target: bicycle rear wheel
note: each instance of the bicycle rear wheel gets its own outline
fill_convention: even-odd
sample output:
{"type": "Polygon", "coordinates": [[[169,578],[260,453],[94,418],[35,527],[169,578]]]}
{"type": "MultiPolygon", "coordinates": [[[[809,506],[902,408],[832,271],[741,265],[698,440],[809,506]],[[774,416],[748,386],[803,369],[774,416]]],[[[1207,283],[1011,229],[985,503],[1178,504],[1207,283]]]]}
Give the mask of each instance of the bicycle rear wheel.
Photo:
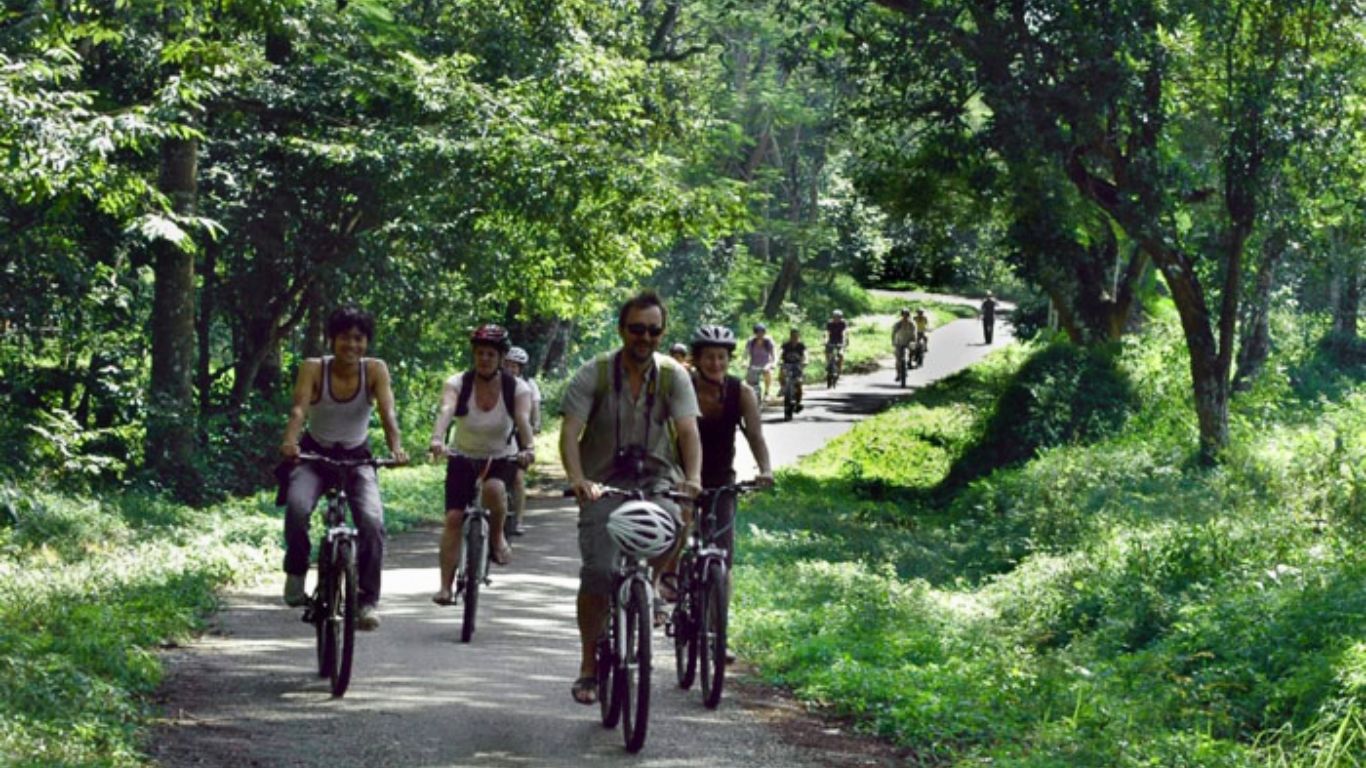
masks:
{"type": "Polygon", "coordinates": [[[621,679],[617,672],[615,656],[612,649],[616,630],[616,621],[613,617],[609,622],[608,632],[599,637],[596,647],[596,663],[597,695],[600,706],[601,722],[606,729],[615,727],[620,717],[621,707],[621,699],[618,695],[618,684],[621,679]]]}
{"type": "Polygon", "coordinates": [[[726,569],[723,561],[713,560],[707,564],[701,592],[701,618],[698,633],[700,640],[701,683],[704,705],[712,709],[717,707],[721,698],[725,674],[725,660],[727,645],[728,602],[726,592],[726,569]]]}
{"type": "Polygon", "coordinates": [[[698,647],[697,642],[695,616],[695,599],[692,593],[692,580],[688,575],[693,567],[693,560],[690,558],[678,565],[677,600],[672,617],[676,672],[679,687],[686,690],[692,686],[696,672],[698,647]]]}
{"type": "Polygon", "coordinates": [[[482,575],[482,561],[487,558],[487,523],[481,519],[469,524],[464,545],[465,550],[463,618],[461,632],[461,642],[469,643],[476,629],[476,615],[482,575]]]}
{"type": "Polygon", "coordinates": [[[624,643],[625,663],[617,667],[622,679],[617,686],[621,695],[623,734],[627,752],[636,753],[642,748],[646,739],[650,703],[652,614],[649,595],[644,582],[636,581],[631,585],[630,596],[625,612],[624,643]]]}
{"type": "Polygon", "coordinates": [[[358,610],[357,599],[357,566],[354,541],[343,540],[338,547],[332,595],[334,596],[333,608],[329,616],[329,625],[334,627],[337,637],[336,662],[330,671],[332,696],[340,698],[345,694],[351,677],[358,610]]]}

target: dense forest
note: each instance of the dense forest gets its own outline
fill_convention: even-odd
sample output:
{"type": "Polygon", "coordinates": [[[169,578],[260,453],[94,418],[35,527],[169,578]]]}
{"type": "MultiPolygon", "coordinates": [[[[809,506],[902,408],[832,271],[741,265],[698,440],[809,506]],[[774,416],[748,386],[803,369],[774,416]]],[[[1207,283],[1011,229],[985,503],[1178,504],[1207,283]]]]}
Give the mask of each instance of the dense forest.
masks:
{"type": "MultiPolygon", "coordinates": [[[[1238,499],[1226,507],[1250,515],[1250,497],[1291,498],[1289,474],[1272,481],[1251,438],[1325,419],[1337,439],[1285,438],[1327,469],[1300,481],[1334,485],[1295,524],[1361,533],[1359,380],[1366,353],[1359,331],[1366,238],[1366,6],[1356,0],[827,0],[4,0],[0,8],[0,497],[0,576],[11,577],[50,559],[78,561],[91,550],[49,541],[72,533],[83,497],[133,499],[132,521],[187,520],[266,486],[298,361],[324,352],[323,318],[343,302],[371,309],[379,320],[373,352],[389,362],[409,452],[418,453],[444,377],[468,364],[468,330],[487,320],[508,325],[552,401],[565,371],[611,342],[614,304],[640,286],[658,287],[670,300],[670,341],[700,321],[812,325],[833,309],[871,311],[866,287],[917,287],[976,295],[991,288],[1017,304],[1012,322],[1040,359],[996,361],[997,378],[975,395],[972,429],[945,428],[957,453],[932,473],[899,469],[875,480],[818,471],[794,484],[789,509],[830,494],[801,483],[836,482],[855,499],[894,500],[903,516],[1005,508],[999,483],[1029,485],[1029,469],[993,482],[989,472],[1039,459],[1079,474],[1092,458],[1059,449],[1116,434],[1137,412],[1150,433],[1130,433],[1121,456],[1155,476],[1198,477],[1176,491],[1133,476],[1114,482],[1143,499],[1238,499]],[[998,396],[1076,415],[1021,424],[991,419],[998,396]],[[43,520],[30,498],[45,497],[60,523],[24,531],[21,520],[43,520]],[[1137,394],[1111,386],[1116,368],[1136,377],[1137,394]]],[[[1202,689],[1223,711],[1202,721],[1200,697],[1151,703],[1188,714],[1174,728],[1200,744],[1255,746],[1286,723],[1361,726],[1360,679],[1308,671],[1362,655],[1360,602],[1338,605],[1332,637],[1286,666],[1312,698],[1250,702],[1202,689]]],[[[1136,582],[1153,562],[1075,577],[1106,594],[1051,584],[1051,608],[1012,608],[1039,636],[998,641],[993,659],[1007,666],[1034,643],[1057,665],[1128,600],[1167,599],[1136,582]]],[[[990,585],[1004,606],[1013,582],[993,579],[1050,547],[1090,546],[1116,563],[1143,553],[1109,551],[1086,523],[1034,520],[1025,532],[994,519],[1011,551],[971,552],[959,570],[889,555],[893,576],[990,585]]],[[[968,722],[929,735],[895,717],[876,726],[908,742],[933,740],[935,761],[990,750],[1019,734],[968,722]]],[[[1105,647],[1128,653],[1186,620],[1215,638],[1227,625],[1172,609],[1105,647]]],[[[763,633],[807,633],[810,627],[767,625],[740,605],[737,622],[771,668],[791,662],[763,633]]],[[[1170,539],[1160,546],[1224,569],[1219,541],[1170,539]]],[[[942,539],[903,546],[950,560],[963,556],[948,525],[942,539]]],[[[1073,488],[1042,496],[1033,514],[1075,501],[1074,515],[1094,498],[1073,488]]],[[[757,595],[793,574],[777,566],[747,577],[757,595]]],[[[826,680],[811,695],[837,698],[862,717],[883,703],[852,704],[826,680]]],[[[0,697],[37,710],[18,672],[0,697]]],[[[7,625],[25,626],[16,592],[0,596],[7,625]]],[[[213,598],[167,586],[176,599],[203,611],[213,598]]],[[[30,737],[0,721],[0,753],[30,737]]],[[[893,420],[892,432],[912,442],[928,428],[893,420]]],[[[6,658],[39,653],[0,634],[6,658]]],[[[1335,564],[1361,554],[1335,537],[1335,564]]],[[[989,688],[985,667],[955,681],[989,688]]],[[[231,526],[218,535],[258,541],[231,526]]]]}

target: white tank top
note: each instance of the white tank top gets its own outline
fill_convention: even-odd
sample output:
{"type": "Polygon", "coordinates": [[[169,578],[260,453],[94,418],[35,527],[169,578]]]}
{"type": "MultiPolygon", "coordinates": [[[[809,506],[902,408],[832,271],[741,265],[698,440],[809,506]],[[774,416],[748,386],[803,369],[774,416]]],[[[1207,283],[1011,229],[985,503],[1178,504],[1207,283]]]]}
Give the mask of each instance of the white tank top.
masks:
{"type": "Polygon", "coordinates": [[[355,393],[348,400],[340,401],[335,398],[331,389],[331,372],[332,356],[322,357],[322,377],[320,399],[310,405],[308,431],[313,438],[326,447],[354,448],[367,443],[372,408],[367,391],[366,361],[363,357],[360,362],[359,384],[355,393]]]}
{"type": "MultiPolygon", "coordinates": [[[[491,410],[485,411],[478,407],[475,392],[470,393],[467,415],[456,418],[456,432],[453,448],[457,454],[476,459],[512,457],[517,451],[515,438],[509,441],[514,428],[514,422],[510,406],[503,402],[502,389],[500,384],[496,388],[498,400],[491,410]]],[[[525,382],[518,380],[513,394],[529,393],[529,388],[525,382]]],[[[457,376],[455,380],[456,395],[459,396],[461,377],[457,376]]]]}

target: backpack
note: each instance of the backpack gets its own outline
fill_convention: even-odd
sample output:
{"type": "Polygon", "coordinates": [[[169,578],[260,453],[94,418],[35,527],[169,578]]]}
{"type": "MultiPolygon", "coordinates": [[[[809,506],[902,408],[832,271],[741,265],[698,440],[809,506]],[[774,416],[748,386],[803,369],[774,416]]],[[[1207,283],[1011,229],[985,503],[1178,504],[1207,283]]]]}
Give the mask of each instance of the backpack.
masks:
{"type": "MultiPolygon", "coordinates": [[[[674,378],[672,374],[666,375],[665,371],[670,365],[675,367],[679,364],[671,358],[656,353],[654,357],[657,371],[656,378],[657,386],[655,397],[662,401],[664,409],[664,421],[671,438],[676,441],[676,431],[669,414],[669,402],[674,378]]],[[[608,351],[595,356],[595,363],[597,375],[592,404],[586,423],[591,424],[597,413],[603,399],[612,384],[613,364],[616,351],[608,351]]]]}
{"type": "MultiPolygon", "coordinates": [[[[519,450],[524,449],[516,427],[515,418],[515,404],[516,378],[500,369],[499,373],[503,402],[509,414],[513,416],[514,422],[507,439],[509,445],[516,437],[519,450]]],[[[455,412],[455,417],[465,417],[469,411],[469,401],[474,388],[474,380],[475,374],[473,370],[468,370],[462,374],[460,390],[458,394],[455,412]]]]}

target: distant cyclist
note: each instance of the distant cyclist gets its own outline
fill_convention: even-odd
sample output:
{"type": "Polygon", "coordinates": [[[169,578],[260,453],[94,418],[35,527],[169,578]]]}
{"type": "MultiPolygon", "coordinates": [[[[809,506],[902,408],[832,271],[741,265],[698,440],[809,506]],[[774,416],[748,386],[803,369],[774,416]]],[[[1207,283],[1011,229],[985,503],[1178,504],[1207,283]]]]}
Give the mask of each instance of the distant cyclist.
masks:
{"type": "MultiPolygon", "coordinates": [[[[539,434],[541,430],[541,393],[535,380],[523,375],[529,362],[529,355],[522,347],[512,346],[504,358],[503,369],[527,385],[531,393],[531,407],[529,419],[533,434],[539,434]]],[[[525,491],[526,468],[517,465],[513,483],[509,490],[509,501],[510,507],[505,526],[505,533],[514,536],[524,535],[525,491]]]]}
{"type": "Polygon", "coordinates": [[[826,326],[825,348],[828,359],[832,354],[836,363],[836,371],[842,376],[843,352],[847,342],[847,323],[844,319],[842,310],[834,309],[826,326]]]}
{"type": "MultiPolygon", "coordinates": [[[[377,405],[389,451],[400,464],[408,461],[401,440],[388,368],[383,360],[364,357],[374,333],[374,317],[351,305],[334,310],[324,326],[333,354],[305,360],[298,371],[290,413],[279,451],[286,460],[297,463],[302,450],[336,459],[363,459],[371,457],[368,433],[373,406],[377,405]],[[309,429],[299,437],[306,420],[309,429]]],[[[358,534],[358,628],[371,631],[381,623],[378,611],[385,540],[383,513],[375,468],[365,465],[350,471],[344,482],[358,534]]],[[[328,484],[322,469],[303,461],[290,468],[285,494],[287,507],[284,526],[286,544],[284,601],[290,606],[306,604],[305,583],[311,550],[309,527],[313,509],[328,484]]]]}
{"type": "Polygon", "coordinates": [[[907,348],[914,344],[918,335],[918,329],[915,323],[911,318],[910,308],[902,308],[900,312],[900,318],[892,327],[892,342],[898,365],[902,365],[907,358],[902,355],[908,355],[907,348]]]}
{"type": "Polygon", "coordinates": [[[806,357],[806,345],[800,340],[800,332],[798,328],[791,328],[789,340],[783,343],[780,354],[782,363],[780,374],[784,379],[791,378],[795,403],[794,412],[799,412],[803,409],[802,400],[802,387],[806,357]]]}
{"type": "Polygon", "coordinates": [[[492,562],[507,565],[512,553],[503,534],[507,506],[507,488],[514,480],[517,466],[526,467],[534,458],[532,430],[530,425],[531,393],[528,385],[503,370],[502,362],[511,345],[506,329],[489,323],[476,329],[470,337],[474,363],[472,370],[446,380],[430,444],[432,458],[448,457],[445,481],[445,521],[439,547],[440,587],[431,599],[438,604],[452,603],[452,585],[458,562],[465,508],[473,501],[475,486],[481,472],[489,466],[482,488],[482,503],[491,512],[490,549],[492,562]],[[447,453],[446,433],[454,417],[457,426],[451,451],[447,453]]]}
{"type": "Polygon", "coordinates": [[[688,347],[682,343],[678,342],[671,345],[669,355],[677,362],[690,370],[691,368],[688,357],[688,347]]]}
{"type": "Polygon", "coordinates": [[[981,315],[983,326],[985,344],[990,345],[993,341],[996,307],[997,303],[992,292],[988,291],[981,305],[981,315]]]}
{"type": "Polygon", "coordinates": [[[755,323],[752,329],[754,334],[747,342],[745,348],[747,360],[746,382],[761,393],[761,407],[762,405],[762,393],[770,392],[772,384],[772,371],[776,358],[775,342],[767,336],[766,327],[763,323],[755,323]],[[758,390],[760,377],[762,375],[763,389],[758,390]]]}
{"type": "Polygon", "coordinates": [[[922,342],[926,351],[928,348],[928,341],[929,319],[925,314],[923,309],[917,309],[913,319],[917,330],[917,340],[922,342]]]}

